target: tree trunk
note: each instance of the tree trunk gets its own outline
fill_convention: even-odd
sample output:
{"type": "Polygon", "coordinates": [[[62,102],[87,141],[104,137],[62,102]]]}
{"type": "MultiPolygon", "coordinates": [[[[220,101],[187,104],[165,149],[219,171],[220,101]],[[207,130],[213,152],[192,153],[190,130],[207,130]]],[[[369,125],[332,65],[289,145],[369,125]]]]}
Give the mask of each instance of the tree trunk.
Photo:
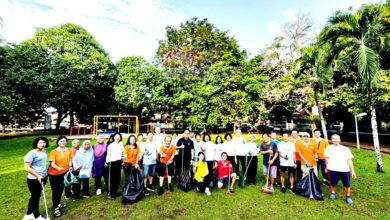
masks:
{"type": "Polygon", "coordinates": [[[378,172],[384,172],[384,170],[381,156],[378,131],[377,125],[376,112],[376,111],[374,107],[372,98],[370,96],[369,100],[370,104],[371,122],[373,138],[374,146],[376,155],[377,169],[378,172]]]}
{"type": "Polygon", "coordinates": [[[70,110],[70,114],[69,112],[70,116],[70,127],[73,127],[74,125],[74,117],[73,110],[70,110]]]}
{"type": "Polygon", "coordinates": [[[60,125],[62,121],[66,116],[67,115],[61,112],[58,112],[58,115],[56,124],[55,133],[57,134],[59,133],[60,125]]]}
{"type": "Polygon", "coordinates": [[[323,118],[322,108],[319,106],[318,105],[319,114],[321,122],[322,134],[323,132],[324,137],[327,141],[329,140],[328,137],[326,126],[326,122],[324,116],[323,118]]]}

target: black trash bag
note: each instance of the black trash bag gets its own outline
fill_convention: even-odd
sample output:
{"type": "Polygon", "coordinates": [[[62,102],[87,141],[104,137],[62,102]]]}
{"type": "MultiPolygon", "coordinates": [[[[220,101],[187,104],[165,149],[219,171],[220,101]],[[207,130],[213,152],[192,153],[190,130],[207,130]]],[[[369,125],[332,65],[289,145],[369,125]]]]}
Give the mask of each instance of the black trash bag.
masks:
{"type": "Polygon", "coordinates": [[[323,200],[322,189],[321,191],[320,183],[318,179],[314,173],[314,169],[313,168],[309,170],[309,174],[305,177],[296,183],[294,189],[294,193],[298,194],[305,197],[317,200],[323,200]]]}
{"type": "Polygon", "coordinates": [[[130,173],[128,177],[129,178],[125,180],[125,184],[123,188],[122,199],[122,203],[125,204],[129,203],[133,203],[137,201],[143,197],[144,195],[143,189],[144,189],[143,181],[143,177],[141,173],[138,169],[134,168],[130,168],[130,173]]]}
{"type": "Polygon", "coordinates": [[[192,184],[192,172],[191,168],[189,168],[185,170],[184,174],[181,179],[179,183],[179,188],[183,190],[185,192],[187,192],[191,190],[193,185],[192,184]]]}

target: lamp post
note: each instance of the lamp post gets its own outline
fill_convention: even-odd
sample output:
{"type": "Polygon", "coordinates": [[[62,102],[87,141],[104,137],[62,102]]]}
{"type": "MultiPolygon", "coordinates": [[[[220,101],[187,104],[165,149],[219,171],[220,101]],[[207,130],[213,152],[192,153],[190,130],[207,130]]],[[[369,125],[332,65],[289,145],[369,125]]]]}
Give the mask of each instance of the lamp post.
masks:
{"type": "Polygon", "coordinates": [[[358,117],[362,117],[367,115],[368,114],[364,112],[356,115],[355,116],[355,123],[356,133],[357,149],[360,149],[359,135],[358,130],[358,126],[357,119],[358,117]]]}

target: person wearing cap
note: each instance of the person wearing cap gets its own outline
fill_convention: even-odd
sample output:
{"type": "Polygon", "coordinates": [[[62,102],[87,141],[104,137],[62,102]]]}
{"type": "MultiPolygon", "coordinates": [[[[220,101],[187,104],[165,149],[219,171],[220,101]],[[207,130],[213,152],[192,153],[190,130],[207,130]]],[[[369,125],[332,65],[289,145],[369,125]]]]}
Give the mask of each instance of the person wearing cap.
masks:
{"type": "Polygon", "coordinates": [[[297,151],[302,163],[301,164],[302,178],[303,178],[308,175],[309,171],[309,169],[313,168],[315,173],[317,177],[318,176],[317,167],[317,159],[318,161],[317,152],[317,147],[316,149],[317,144],[314,140],[310,139],[310,137],[309,133],[305,132],[302,135],[302,140],[297,142],[296,145],[296,151],[297,151]]]}
{"type": "Polygon", "coordinates": [[[92,148],[91,149],[91,144],[89,140],[87,140],[83,142],[82,147],[76,153],[76,154],[73,159],[73,166],[75,170],[77,177],[78,175],[79,184],[75,184],[73,188],[74,195],[73,198],[77,200],[80,196],[81,183],[83,185],[82,190],[82,195],[85,199],[90,197],[89,186],[89,179],[91,176],[94,158],[94,152],[92,148]]]}
{"type": "Polygon", "coordinates": [[[323,182],[323,185],[329,186],[328,177],[328,176],[325,171],[326,169],[326,165],[325,156],[324,154],[325,150],[329,144],[327,140],[322,138],[320,130],[318,130],[318,129],[314,131],[314,135],[313,140],[315,140],[317,144],[318,159],[318,163],[317,167],[318,171],[321,169],[323,179],[322,184],[323,182]]]}

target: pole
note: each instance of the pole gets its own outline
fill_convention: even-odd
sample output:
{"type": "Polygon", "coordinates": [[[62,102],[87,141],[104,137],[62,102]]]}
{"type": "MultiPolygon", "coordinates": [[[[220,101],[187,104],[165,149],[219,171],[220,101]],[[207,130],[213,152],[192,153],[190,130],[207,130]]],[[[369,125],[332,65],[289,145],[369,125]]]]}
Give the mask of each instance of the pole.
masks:
{"type": "Polygon", "coordinates": [[[359,135],[358,130],[357,116],[355,114],[355,122],[356,134],[357,148],[358,149],[360,149],[359,135]]]}

